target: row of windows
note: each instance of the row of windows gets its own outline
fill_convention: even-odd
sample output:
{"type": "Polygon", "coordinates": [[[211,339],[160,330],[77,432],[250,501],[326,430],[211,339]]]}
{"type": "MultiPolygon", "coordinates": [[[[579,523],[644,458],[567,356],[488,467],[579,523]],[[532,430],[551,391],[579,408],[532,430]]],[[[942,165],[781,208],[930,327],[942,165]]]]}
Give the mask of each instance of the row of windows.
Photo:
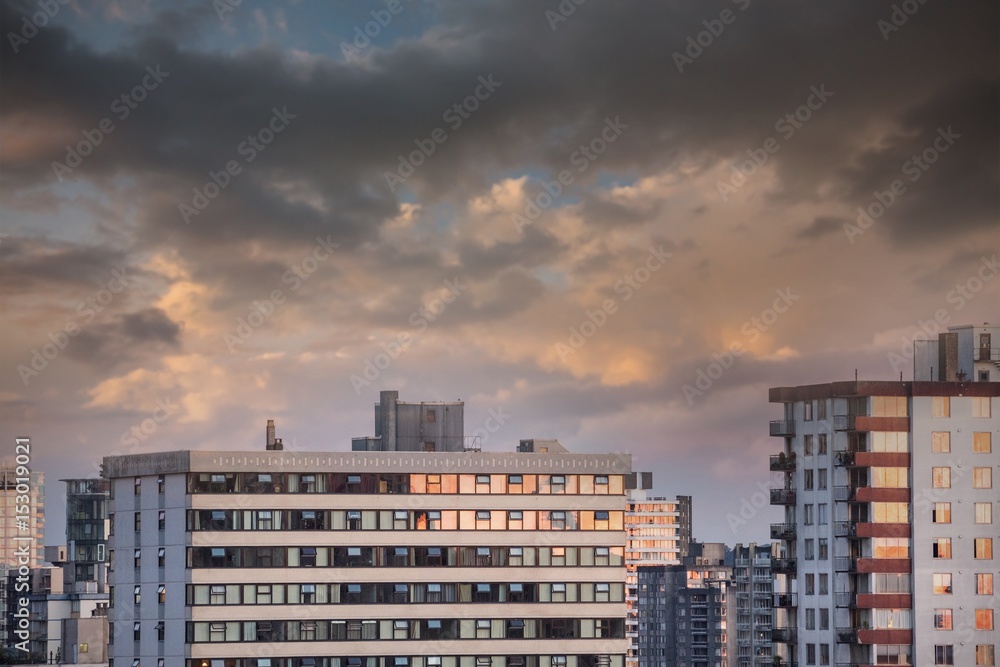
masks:
{"type": "Polygon", "coordinates": [[[206,530],[624,530],[624,511],[589,510],[272,510],[192,510],[188,512],[188,531],[206,530]]]}
{"type": "MultiPolygon", "coordinates": [[[[950,502],[935,502],[932,508],[932,523],[947,524],[951,523],[952,511],[950,502]]],[[[975,524],[992,524],[992,503],[974,503],[973,507],[975,524]]]]}
{"type": "Polygon", "coordinates": [[[624,566],[624,547],[434,547],[428,546],[406,547],[248,547],[192,547],[188,549],[187,566],[200,568],[217,567],[368,567],[378,566],[399,567],[416,566],[420,567],[563,566],[624,566]]]}
{"type": "Polygon", "coordinates": [[[431,619],[409,620],[287,620],[188,622],[187,627],[187,643],[319,641],[509,639],[563,639],[624,638],[624,618],[585,619],[569,618],[544,618],[540,619],[431,619]]]}
{"type": "MultiPolygon", "coordinates": [[[[989,608],[974,609],[975,627],[976,630],[985,631],[990,631],[994,630],[994,610],[989,608]]],[[[954,630],[953,622],[954,616],[952,609],[934,609],[934,626],[935,630],[954,630]]]]}
{"type": "MultiPolygon", "coordinates": [[[[953,593],[952,584],[952,573],[933,573],[933,590],[934,594],[945,595],[949,595],[953,593]]],[[[993,573],[976,573],[976,595],[993,595],[993,573]]]]}
{"type": "Polygon", "coordinates": [[[539,474],[489,474],[325,473],[191,473],[188,477],[188,493],[338,493],[361,494],[513,494],[624,495],[624,479],[622,475],[598,475],[576,474],[557,475],[539,474]]]}
{"type": "MultiPolygon", "coordinates": [[[[949,466],[942,466],[938,467],[932,467],[932,488],[951,488],[952,484],[952,468],[949,466]]],[[[992,489],[992,467],[973,467],[973,488],[978,489],[992,489]]]]}
{"type": "MultiPolygon", "coordinates": [[[[288,657],[252,658],[192,659],[186,660],[186,667],[624,667],[624,655],[532,655],[506,656],[436,656],[342,657],[288,657]]],[[[143,667],[138,659],[134,659],[131,667],[143,667]]],[[[157,663],[157,667],[165,667],[162,657],[157,663]]],[[[115,667],[112,660],[108,667],[115,667]]]]}
{"type": "Polygon", "coordinates": [[[187,605],[345,604],[389,604],[479,602],[624,602],[624,584],[620,582],[550,583],[517,582],[507,583],[487,583],[422,582],[418,583],[300,583],[292,584],[194,584],[187,587],[187,605]]]}
{"type": "MultiPolygon", "coordinates": [[[[973,418],[991,418],[991,402],[990,397],[971,397],[973,418]]],[[[932,412],[931,416],[935,418],[943,418],[950,417],[950,397],[946,396],[934,396],[932,399],[932,412]]]]}
{"type": "MultiPolygon", "coordinates": [[[[951,431],[937,431],[932,433],[932,453],[949,453],[952,451],[951,442],[951,431]]],[[[973,453],[987,453],[992,453],[991,432],[973,432],[973,453]]]]}
{"type": "MultiPolygon", "coordinates": [[[[980,666],[991,666],[995,665],[995,645],[991,644],[977,644],[975,647],[975,665],[980,666]]],[[[954,656],[954,645],[934,645],[934,665],[944,665],[948,666],[955,665],[954,656]]]]}

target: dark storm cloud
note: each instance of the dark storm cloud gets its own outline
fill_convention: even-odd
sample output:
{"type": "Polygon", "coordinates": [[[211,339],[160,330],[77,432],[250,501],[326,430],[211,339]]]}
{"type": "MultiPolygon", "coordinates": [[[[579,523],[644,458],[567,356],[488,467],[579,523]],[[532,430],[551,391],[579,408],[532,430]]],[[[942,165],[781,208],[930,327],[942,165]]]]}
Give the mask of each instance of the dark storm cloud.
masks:
{"type": "Polygon", "coordinates": [[[83,328],[67,348],[67,356],[96,369],[109,370],[133,363],[137,358],[148,355],[156,355],[180,349],[180,326],[169,319],[163,311],[156,308],[150,308],[139,311],[116,316],[109,322],[96,322],[83,328]]]}
{"type": "Polygon", "coordinates": [[[27,293],[45,290],[65,290],[104,287],[113,276],[111,271],[124,268],[127,263],[124,251],[102,246],[75,244],[43,238],[8,236],[0,241],[0,283],[5,291],[9,290],[27,293]]]}
{"type": "Polygon", "coordinates": [[[847,220],[826,216],[816,216],[811,224],[801,230],[796,234],[796,238],[804,240],[813,240],[818,239],[833,233],[842,233],[843,226],[847,220]]]}

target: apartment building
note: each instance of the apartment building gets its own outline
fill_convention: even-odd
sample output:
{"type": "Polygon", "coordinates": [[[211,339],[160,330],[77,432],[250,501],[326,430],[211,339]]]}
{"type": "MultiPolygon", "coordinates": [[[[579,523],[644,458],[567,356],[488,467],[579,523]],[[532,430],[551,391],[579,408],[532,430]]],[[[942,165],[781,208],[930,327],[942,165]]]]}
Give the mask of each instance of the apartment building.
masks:
{"type": "Polygon", "coordinates": [[[914,381],[856,381],[770,389],[770,402],[782,404],[785,418],[770,423],[770,434],[783,439],[782,453],[771,457],[770,470],[783,473],[784,486],[771,491],[771,503],[785,508],[784,522],[772,526],[772,536],[781,540],[780,552],[771,564],[775,577],[775,653],[785,662],[803,665],[873,665],[877,664],[994,665],[998,640],[993,582],[998,573],[994,550],[997,540],[997,492],[992,484],[1000,459],[994,447],[1000,434],[1000,379],[992,343],[1000,328],[988,327],[956,327],[914,352],[914,381]]]}
{"type": "Polygon", "coordinates": [[[748,545],[737,544],[733,551],[733,583],[731,597],[735,595],[736,623],[736,652],[735,659],[731,656],[728,664],[740,667],[773,667],[773,657],[771,636],[773,593],[771,567],[772,544],[760,545],[752,543],[748,545]]]}
{"type": "Polygon", "coordinates": [[[12,633],[11,617],[5,612],[18,597],[14,585],[15,580],[7,576],[12,572],[16,574],[19,567],[38,568],[44,563],[44,472],[30,472],[26,477],[18,474],[16,462],[11,459],[0,461],[0,610],[5,610],[0,616],[0,645],[10,645],[17,639],[12,633]],[[18,521],[26,516],[23,525],[18,521]]]}
{"type": "Polygon", "coordinates": [[[503,667],[623,667],[625,656],[625,478],[631,471],[630,456],[549,452],[407,451],[290,452],[269,450],[234,452],[185,451],[105,458],[103,475],[112,482],[111,667],[503,667]]]}
{"type": "Polygon", "coordinates": [[[637,658],[639,667],[713,667],[730,665],[735,652],[735,636],[732,631],[736,622],[735,600],[732,594],[732,567],[726,564],[726,546],[719,543],[698,543],[693,541],[689,546],[690,553],[681,565],[647,566],[638,568],[638,623],[637,658]]]}
{"type": "MultiPolygon", "coordinates": [[[[627,534],[626,559],[626,603],[627,607],[626,634],[629,640],[629,650],[626,662],[627,667],[636,667],[638,662],[639,613],[638,569],[642,567],[676,565],[686,556],[691,538],[691,496],[678,496],[675,500],[649,494],[652,487],[652,473],[644,472],[632,475],[626,482],[626,504],[625,525],[627,534]]],[[[647,601],[653,598],[646,596],[647,601]]]]}

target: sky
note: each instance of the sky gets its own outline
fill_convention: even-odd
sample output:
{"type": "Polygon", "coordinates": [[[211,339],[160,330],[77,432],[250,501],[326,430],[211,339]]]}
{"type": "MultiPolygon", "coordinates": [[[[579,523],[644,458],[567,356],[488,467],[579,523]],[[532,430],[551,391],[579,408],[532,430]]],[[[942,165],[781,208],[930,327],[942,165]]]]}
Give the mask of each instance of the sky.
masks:
{"type": "Polygon", "coordinates": [[[694,496],[694,536],[704,541],[766,541],[779,512],[765,505],[769,456],[781,447],[766,427],[782,410],[768,401],[768,388],[843,380],[911,378],[910,344],[947,326],[1000,320],[1000,104],[997,2],[724,0],[636,2],[565,0],[209,1],[35,0],[0,2],[0,313],[0,454],[13,454],[15,436],[32,438],[32,467],[47,474],[50,544],[63,540],[61,478],[93,476],[103,456],[161,451],[263,449],[265,420],[273,418],[288,450],[348,450],[351,437],[374,433],[373,406],[381,389],[399,389],[401,401],[464,399],[466,430],[488,451],[511,451],[520,438],[556,438],[576,453],[631,451],[636,470],[653,470],[656,494],[694,496]]]}

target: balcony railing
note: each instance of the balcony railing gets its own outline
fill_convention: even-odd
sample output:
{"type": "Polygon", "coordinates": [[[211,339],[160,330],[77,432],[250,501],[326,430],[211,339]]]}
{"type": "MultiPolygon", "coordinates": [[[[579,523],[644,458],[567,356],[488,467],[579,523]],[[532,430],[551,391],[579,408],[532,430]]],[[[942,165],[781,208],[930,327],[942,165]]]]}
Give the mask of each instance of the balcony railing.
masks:
{"type": "Polygon", "coordinates": [[[794,505],[796,501],[796,493],[794,489],[770,489],[770,504],[775,505],[794,505]]]}
{"type": "Polygon", "coordinates": [[[837,628],[836,631],[837,643],[846,644],[855,643],[857,639],[857,632],[855,628],[847,627],[842,628],[837,628]]]}
{"type": "Polygon", "coordinates": [[[774,420],[769,422],[769,431],[771,436],[788,437],[793,437],[795,434],[795,420],[774,420]]]}
{"type": "Polygon", "coordinates": [[[833,496],[835,501],[840,502],[846,502],[852,500],[854,496],[854,490],[851,486],[843,485],[838,485],[833,487],[833,496]]]}
{"type": "Polygon", "coordinates": [[[770,534],[772,540],[796,540],[796,525],[793,523],[779,523],[770,525],[770,534]]]}
{"type": "Polygon", "coordinates": [[[1000,361],[1000,348],[986,348],[978,347],[973,349],[974,361],[994,362],[1000,361]]]}
{"type": "Polygon", "coordinates": [[[771,564],[772,573],[783,574],[795,574],[797,571],[797,563],[796,559],[788,558],[775,558],[777,559],[772,559],[771,564]]]}
{"type": "Polygon", "coordinates": [[[842,414],[840,415],[834,415],[833,420],[833,426],[835,431],[847,431],[854,430],[855,424],[855,419],[856,415],[852,414],[842,414]]]}
{"type": "Polygon", "coordinates": [[[849,467],[854,465],[855,453],[851,451],[842,451],[840,452],[836,452],[834,458],[835,465],[842,467],[849,467]]]}
{"type": "Polygon", "coordinates": [[[790,627],[786,627],[784,628],[773,628],[771,632],[771,637],[772,643],[778,643],[793,644],[797,642],[797,633],[796,628],[790,627]]]}
{"type": "Polygon", "coordinates": [[[835,595],[835,607],[849,608],[855,606],[856,602],[855,594],[848,592],[837,592],[835,595]]]}
{"type": "Polygon", "coordinates": [[[856,535],[856,528],[854,522],[835,522],[834,527],[834,533],[836,537],[852,537],[856,535]]]}
{"type": "Polygon", "coordinates": [[[775,472],[779,471],[786,472],[794,471],[796,468],[796,457],[794,452],[788,454],[782,453],[775,455],[771,455],[769,458],[770,470],[775,472]]]}
{"type": "Polygon", "coordinates": [[[854,572],[856,567],[855,559],[851,557],[834,557],[834,570],[837,572],[854,572]]]}
{"type": "Polygon", "coordinates": [[[797,594],[793,593],[777,593],[773,595],[773,606],[775,607],[788,608],[797,606],[797,594]]]}

